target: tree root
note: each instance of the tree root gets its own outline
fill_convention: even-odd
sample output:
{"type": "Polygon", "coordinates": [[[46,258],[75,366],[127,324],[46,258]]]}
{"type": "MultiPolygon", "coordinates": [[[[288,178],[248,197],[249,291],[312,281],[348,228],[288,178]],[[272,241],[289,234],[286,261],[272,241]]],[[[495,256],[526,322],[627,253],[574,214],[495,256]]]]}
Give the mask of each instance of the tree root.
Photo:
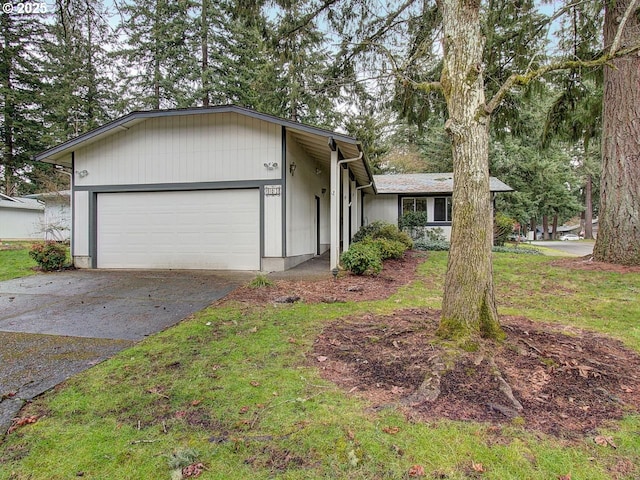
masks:
{"type": "MultiPolygon", "coordinates": [[[[428,360],[429,366],[429,370],[420,386],[412,393],[401,400],[402,404],[414,407],[427,403],[435,402],[439,398],[441,391],[441,384],[442,378],[450,368],[440,355],[435,355],[428,360]]],[[[514,418],[520,415],[524,408],[520,401],[516,398],[510,385],[504,378],[499,368],[492,357],[486,358],[482,353],[474,359],[473,363],[477,366],[486,361],[497,384],[498,389],[502,394],[507,402],[506,405],[494,402],[486,403],[489,408],[500,413],[508,418],[514,418]]]]}
{"type": "Polygon", "coordinates": [[[429,363],[431,367],[425,378],[416,391],[401,400],[401,403],[414,407],[427,402],[434,402],[440,395],[441,391],[440,387],[442,375],[447,371],[446,365],[442,358],[437,354],[429,359],[429,363]]]}

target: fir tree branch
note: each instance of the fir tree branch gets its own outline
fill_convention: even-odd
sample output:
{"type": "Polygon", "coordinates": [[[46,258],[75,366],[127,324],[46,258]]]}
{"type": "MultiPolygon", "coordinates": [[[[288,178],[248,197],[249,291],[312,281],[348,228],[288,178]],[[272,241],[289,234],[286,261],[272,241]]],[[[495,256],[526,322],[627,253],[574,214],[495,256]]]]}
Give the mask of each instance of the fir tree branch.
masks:
{"type": "Polygon", "coordinates": [[[635,53],[640,51],[640,43],[630,47],[609,52],[596,59],[587,61],[581,60],[571,60],[556,62],[528,72],[523,74],[513,74],[508,78],[489,102],[484,105],[484,113],[489,115],[493,113],[508,92],[512,87],[525,85],[534,80],[551,72],[562,70],[573,70],[581,68],[592,68],[607,65],[611,60],[635,53]]]}
{"type": "Polygon", "coordinates": [[[304,28],[325,10],[336,3],[337,3],[341,0],[326,0],[314,10],[303,17],[298,24],[291,29],[284,33],[281,37],[284,38],[288,37],[291,35],[304,28]]]}

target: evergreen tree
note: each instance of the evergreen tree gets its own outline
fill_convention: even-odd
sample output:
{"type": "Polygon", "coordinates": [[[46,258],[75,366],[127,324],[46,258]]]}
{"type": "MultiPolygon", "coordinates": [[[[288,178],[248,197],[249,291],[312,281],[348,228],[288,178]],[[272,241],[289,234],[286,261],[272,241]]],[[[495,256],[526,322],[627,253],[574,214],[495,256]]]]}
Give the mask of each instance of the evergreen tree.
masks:
{"type": "Polygon", "coordinates": [[[0,192],[9,195],[18,195],[31,192],[37,186],[31,178],[35,168],[30,163],[31,156],[43,149],[42,104],[44,100],[41,81],[41,58],[44,27],[41,14],[27,14],[15,15],[8,13],[0,13],[0,106],[1,110],[0,128],[2,155],[0,163],[0,192]]]}
{"type": "Polygon", "coordinates": [[[119,109],[124,112],[134,109],[155,109],[192,106],[195,102],[194,95],[197,86],[199,69],[191,48],[194,34],[193,5],[190,0],[141,0],[134,2],[125,1],[117,4],[121,19],[118,29],[119,33],[125,37],[123,47],[116,52],[116,56],[120,60],[124,82],[119,109]]]}
{"type": "Polygon", "coordinates": [[[107,48],[113,44],[111,28],[108,22],[109,13],[102,2],[83,0],[58,0],[55,5],[53,22],[48,26],[49,33],[46,45],[46,79],[48,92],[46,109],[48,114],[46,119],[49,126],[50,144],[58,143],[97,127],[110,119],[113,103],[112,93],[114,89],[113,73],[107,69],[110,64],[107,48]]]}

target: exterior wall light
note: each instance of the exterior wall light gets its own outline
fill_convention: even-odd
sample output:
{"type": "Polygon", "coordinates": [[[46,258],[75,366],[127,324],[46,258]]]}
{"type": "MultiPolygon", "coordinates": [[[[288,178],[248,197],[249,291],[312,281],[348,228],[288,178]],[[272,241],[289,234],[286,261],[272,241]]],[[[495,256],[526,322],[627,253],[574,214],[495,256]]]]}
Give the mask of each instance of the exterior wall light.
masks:
{"type": "Polygon", "coordinates": [[[79,170],[81,171],[76,171],[76,174],[81,178],[87,177],[86,176],[90,173],[86,170],[79,170]]]}
{"type": "Polygon", "coordinates": [[[278,167],[278,163],[276,162],[270,162],[268,163],[264,163],[264,167],[268,169],[269,170],[273,170],[278,167]]]}
{"type": "Polygon", "coordinates": [[[294,173],[297,167],[296,163],[295,162],[291,162],[289,166],[289,171],[292,176],[294,176],[294,173]]]}

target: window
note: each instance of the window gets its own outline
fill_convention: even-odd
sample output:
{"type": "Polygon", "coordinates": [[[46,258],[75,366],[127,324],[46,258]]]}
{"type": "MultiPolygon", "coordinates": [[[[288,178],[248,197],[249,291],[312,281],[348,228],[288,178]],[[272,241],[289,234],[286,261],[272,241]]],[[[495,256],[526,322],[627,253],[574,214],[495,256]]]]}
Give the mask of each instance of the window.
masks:
{"type": "Polygon", "coordinates": [[[427,209],[427,199],[424,197],[408,197],[402,199],[402,213],[405,214],[411,212],[425,212],[427,209]]]}
{"type": "Polygon", "coordinates": [[[435,197],[434,200],[434,222],[451,222],[451,197],[435,197]]]}

